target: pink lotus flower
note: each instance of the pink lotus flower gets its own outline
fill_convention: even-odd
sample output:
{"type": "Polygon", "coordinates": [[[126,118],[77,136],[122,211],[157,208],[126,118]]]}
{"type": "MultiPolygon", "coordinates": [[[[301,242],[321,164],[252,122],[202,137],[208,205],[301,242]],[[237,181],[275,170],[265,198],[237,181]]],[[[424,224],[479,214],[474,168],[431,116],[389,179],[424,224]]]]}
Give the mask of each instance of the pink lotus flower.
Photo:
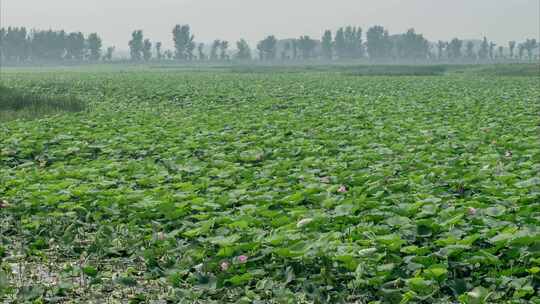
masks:
{"type": "Polygon", "coordinates": [[[475,208],[471,207],[469,207],[468,210],[468,214],[472,216],[473,215],[475,215],[477,211],[475,208]]]}
{"type": "Polygon", "coordinates": [[[342,185],[338,188],[337,192],[342,193],[346,193],[348,191],[346,187],[347,186],[342,185]]]}
{"type": "Polygon", "coordinates": [[[239,262],[240,263],[246,263],[248,259],[248,257],[244,255],[241,255],[237,257],[237,258],[239,262]]]}
{"type": "Polygon", "coordinates": [[[229,268],[229,263],[225,261],[221,263],[220,266],[222,271],[227,271],[229,268]]]}

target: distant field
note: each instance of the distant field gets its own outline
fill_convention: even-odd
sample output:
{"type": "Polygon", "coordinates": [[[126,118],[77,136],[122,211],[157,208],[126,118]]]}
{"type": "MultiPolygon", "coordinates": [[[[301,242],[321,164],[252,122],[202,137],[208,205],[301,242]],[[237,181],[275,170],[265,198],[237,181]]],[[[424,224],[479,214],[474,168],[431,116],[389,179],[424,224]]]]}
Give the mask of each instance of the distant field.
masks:
{"type": "Polygon", "coordinates": [[[0,194],[0,302],[41,303],[150,303],[157,300],[182,303],[540,303],[540,91],[538,65],[507,65],[503,66],[353,66],[168,68],[127,66],[51,68],[36,71],[29,68],[3,69],[0,95],[0,194]]]}

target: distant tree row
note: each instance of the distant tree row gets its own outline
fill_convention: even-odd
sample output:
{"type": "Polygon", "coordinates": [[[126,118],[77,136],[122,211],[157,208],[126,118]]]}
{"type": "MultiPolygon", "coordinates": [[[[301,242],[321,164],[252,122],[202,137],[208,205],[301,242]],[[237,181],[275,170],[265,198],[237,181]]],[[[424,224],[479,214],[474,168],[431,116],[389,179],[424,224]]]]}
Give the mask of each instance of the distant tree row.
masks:
{"type": "MultiPolygon", "coordinates": [[[[368,29],[364,40],[362,27],[348,26],[338,29],[334,34],[329,30],[325,31],[320,40],[314,39],[307,35],[303,35],[295,39],[278,40],[274,35],[270,35],[257,43],[256,52],[260,61],[321,59],[328,60],[347,60],[364,58],[377,61],[392,60],[424,61],[429,60],[450,61],[471,60],[482,61],[505,59],[533,59],[533,52],[539,45],[535,39],[528,39],[522,43],[518,44],[514,41],[509,42],[507,53],[502,45],[495,49],[496,44],[485,39],[481,42],[466,41],[455,38],[449,42],[441,41],[437,43],[431,43],[421,34],[412,29],[403,34],[391,35],[383,26],[374,26],[368,29]],[[516,45],[518,52],[515,51],[516,45]]],[[[197,43],[189,25],[176,25],[172,32],[174,47],[174,51],[166,51],[164,57],[161,52],[161,42],[156,43],[156,59],[213,61],[234,59],[239,60],[250,60],[254,59],[251,48],[246,40],[242,39],[236,42],[236,50],[229,53],[229,42],[217,39],[207,46],[202,43],[197,43]]],[[[135,61],[150,60],[153,56],[150,52],[151,44],[149,40],[143,40],[142,31],[133,31],[133,38],[129,45],[131,52],[131,59],[135,61]],[[144,53],[145,46],[147,51],[147,56],[139,55],[144,53]]]]}
{"type": "MultiPolygon", "coordinates": [[[[537,56],[534,51],[539,45],[536,39],[528,39],[521,43],[510,41],[507,46],[498,46],[486,38],[476,41],[466,41],[455,38],[450,41],[429,42],[424,36],[411,29],[405,33],[392,35],[382,26],[373,26],[364,33],[362,28],[354,26],[343,27],[334,32],[327,29],[319,40],[306,35],[291,39],[278,39],[272,34],[258,42],[253,53],[248,41],[241,39],[235,43],[236,49],[231,52],[229,41],[217,39],[208,45],[197,43],[189,25],[176,25],[172,31],[173,50],[164,50],[161,42],[152,43],[151,39],[145,38],[142,30],[134,30],[128,43],[130,59],[135,62],[155,60],[200,61],[226,61],[231,59],[245,61],[257,59],[261,61],[324,60],[347,60],[364,59],[376,61],[400,60],[411,61],[478,61],[483,62],[508,59],[531,60],[537,56]]],[[[38,30],[27,31],[24,27],[9,27],[0,29],[0,58],[5,61],[12,62],[41,61],[85,61],[112,60],[115,47],[109,47],[103,52],[101,39],[95,32],[86,36],[79,32],[68,33],[64,31],[38,30]]]]}
{"type": "Polygon", "coordinates": [[[47,30],[35,30],[29,31],[23,27],[10,27],[6,28],[0,28],[0,58],[9,62],[42,61],[52,62],[68,60],[75,61],[96,61],[101,59],[106,60],[112,60],[114,47],[108,47],[104,53],[102,51],[102,41],[97,33],[92,33],[87,36],[80,32],[71,32],[47,30]]]}
{"type": "Polygon", "coordinates": [[[523,43],[517,44],[516,41],[509,41],[507,47],[508,52],[505,53],[505,46],[498,46],[484,37],[478,47],[477,47],[473,41],[467,41],[464,46],[464,41],[460,40],[456,38],[449,42],[442,41],[438,41],[437,46],[437,58],[441,60],[445,58],[454,59],[464,58],[470,60],[482,60],[480,61],[503,59],[534,59],[533,51],[540,46],[536,39],[527,39],[523,43]]]}

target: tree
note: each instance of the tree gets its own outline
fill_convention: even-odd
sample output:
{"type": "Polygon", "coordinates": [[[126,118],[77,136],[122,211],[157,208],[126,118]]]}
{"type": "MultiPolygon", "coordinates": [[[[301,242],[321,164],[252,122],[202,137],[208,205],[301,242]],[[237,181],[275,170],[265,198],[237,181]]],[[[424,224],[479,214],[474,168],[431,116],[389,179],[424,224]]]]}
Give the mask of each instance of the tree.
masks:
{"type": "Polygon", "coordinates": [[[298,58],[298,43],[296,39],[295,39],[291,41],[292,55],[292,59],[295,60],[298,58]]]}
{"type": "Polygon", "coordinates": [[[4,60],[5,60],[5,50],[4,50],[6,43],[5,38],[6,34],[6,30],[4,28],[0,28],[0,62],[4,60]]]}
{"type": "Polygon", "coordinates": [[[187,49],[186,55],[188,60],[193,60],[194,58],[194,51],[196,47],[196,43],[193,41],[192,42],[188,44],[187,49]]]}
{"type": "MultiPolygon", "coordinates": [[[[346,28],[341,28],[337,30],[334,43],[336,54],[340,59],[351,58],[360,58],[364,56],[364,48],[362,40],[362,29],[358,27],[347,26],[346,28]]],[[[374,41],[372,41],[372,46],[375,46],[374,41]]]]}
{"type": "Polygon", "coordinates": [[[101,39],[98,35],[97,33],[91,33],[88,37],[87,41],[89,52],[89,59],[92,61],[96,61],[100,59],[101,57],[102,40],[101,39]]]}
{"type": "Polygon", "coordinates": [[[2,56],[4,60],[9,61],[24,61],[28,59],[30,54],[29,52],[30,48],[31,41],[31,37],[29,37],[26,28],[8,27],[7,30],[2,28],[3,32],[2,39],[0,45],[1,50],[2,48],[2,56]]]}
{"type": "Polygon", "coordinates": [[[144,39],[142,30],[136,30],[132,32],[132,39],[130,40],[128,44],[130,49],[130,52],[131,60],[136,61],[140,61],[143,57],[143,52],[144,44],[143,39],[144,39]]]}
{"type": "Polygon", "coordinates": [[[518,57],[520,60],[524,58],[523,57],[525,49],[525,45],[522,43],[521,42],[518,46],[518,57]]]}
{"type": "Polygon", "coordinates": [[[11,35],[9,29],[6,35],[8,39],[11,38],[12,46],[12,51],[15,51],[15,55],[19,61],[24,61],[30,58],[31,54],[31,45],[30,38],[27,31],[25,27],[19,27],[21,28],[16,28],[12,30],[11,35]]]}
{"type": "Polygon", "coordinates": [[[270,61],[275,59],[276,55],[276,50],[277,40],[274,35],[270,35],[263,40],[258,43],[257,46],[261,60],[268,60],[270,61]]]}
{"type": "Polygon", "coordinates": [[[499,58],[503,58],[504,56],[504,50],[503,46],[499,46],[498,49],[498,56],[499,58]]]}
{"type": "Polygon", "coordinates": [[[332,60],[333,56],[333,44],[332,40],[333,40],[332,36],[332,32],[330,30],[326,30],[323,35],[321,40],[322,54],[323,58],[327,60],[332,60]]]}
{"type": "Polygon", "coordinates": [[[458,39],[459,38],[454,38],[449,44],[447,48],[447,51],[449,59],[455,60],[461,58],[462,56],[462,51],[463,41],[458,39]]]}
{"type": "Polygon", "coordinates": [[[427,59],[429,52],[429,42],[420,34],[416,34],[414,29],[409,29],[406,33],[400,36],[396,43],[397,52],[398,58],[413,59],[427,59]]]}
{"type": "MultiPolygon", "coordinates": [[[[16,62],[39,58],[39,56],[32,56],[36,58],[31,58],[31,49],[33,40],[33,35],[35,31],[30,32],[29,34],[25,27],[8,27],[7,29],[5,28],[0,29],[0,59],[11,62],[16,62]]],[[[49,45],[44,45],[45,49],[48,49],[49,45]]]]}
{"type": "Polygon", "coordinates": [[[472,60],[475,59],[476,56],[474,50],[474,43],[472,41],[468,41],[466,45],[466,55],[465,55],[467,58],[472,60]]]}
{"type": "Polygon", "coordinates": [[[145,61],[149,61],[152,57],[152,44],[150,40],[149,39],[145,39],[143,43],[143,57],[145,61]]]}
{"type": "Polygon", "coordinates": [[[489,45],[489,58],[493,60],[495,57],[495,48],[496,44],[492,42],[489,45]]]}
{"type": "Polygon", "coordinates": [[[312,57],[316,46],[316,41],[312,39],[309,36],[306,35],[302,36],[298,39],[298,47],[304,60],[309,59],[312,57]]]}
{"type": "Polygon", "coordinates": [[[195,48],[194,35],[191,34],[190,25],[176,25],[173,30],[173,39],[176,52],[175,55],[176,59],[182,60],[191,59],[193,58],[193,52],[195,48]]]}
{"type": "Polygon", "coordinates": [[[245,39],[240,39],[242,40],[237,41],[236,45],[237,47],[237,53],[235,54],[235,58],[239,60],[250,60],[251,58],[251,50],[249,46],[249,45],[245,39]]]}
{"type": "Polygon", "coordinates": [[[514,52],[516,45],[516,41],[509,41],[510,58],[513,59],[514,57],[514,52]]]}
{"type": "Polygon", "coordinates": [[[363,51],[362,32],[362,28],[358,27],[347,26],[344,33],[346,52],[346,57],[351,58],[359,58],[363,57],[364,49],[363,51]]]}
{"type": "Polygon", "coordinates": [[[227,52],[229,44],[228,41],[221,41],[219,48],[220,50],[220,59],[222,60],[226,60],[228,59],[228,55],[227,52]]]}
{"type": "Polygon", "coordinates": [[[438,54],[438,59],[441,60],[442,60],[444,53],[445,50],[448,44],[447,42],[439,40],[437,44],[438,54]]]}
{"type": "Polygon", "coordinates": [[[24,27],[10,27],[6,28],[0,28],[0,59],[3,61],[18,62],[31,60],[34,61],[46,61],[59,62],[63,60],[74,60],[81,61],[87,59],[94,61],[102,59],[102,41],[97,33],[91,33],[85,40],[85,35],[80,32],[67,33],[63,30],[56,31],[50,30],[33,30],[29,33],[24,27]]]}
{"type": "Polygon", "coordinates": [[[106,48],[106,52],[103,58],[106,61],[111,61],[113,56],[114,50],[115,52],[115,47],[113,46],[106,48]]]}
{"type": "Polygon", "coordinates": [[[203,43],[199,43],[197,47],[198,53],[198,59],[201,61],[206,60],[206,56],[204,52],[204,45],[203,43]]]}
{"type": "Polygon", "coordinates": [[[345,36],[345,32],[344,28],[339,28],[336,32],[334,39],[335,39],[334,43],[335,49],[336,54],[339,59],[343,59],[347,57],[347,44],[345,36]]]}
{"type": "Polygon", "coordinates": [[[484,37],[479,49],[478,54],[479,59],[484,60],[488,58],[489,52],[489,43],[487,39],[487,37],[484,37]]]}
{"type": "MultiPolygon", "coordinates": [[[[67,34],[63,31],[51,31],[53,30],[41,31],[36,30],[32,31],[29,46],[31,50],[33,59],[38,59],[48,61],[61,61],[64,57],[66,49],[67,34]]],[[[21,45],[17,46],[17,50],[22,51],[23,40],[20,40],[21,45]]],[[[19,59],[26,56],[15,56],[19,59]]],[[[24,37],[20,36],[17,38],[21,39],[24,37]]],[[[10,33],[8,28],[8,30],[8,36],[10,33]]],[[[22,33],[18,34],[22,36],[22,33]]]]}
{"type": "Polygon", "coordinates": [[[292,41],[289,40],[284,43],[284,46],[281,54],[281,58],[282,60],[286,60],[290,58],[289,55],[291,51],[292,47],[292,41]]]}
{"type": "Polygon", "coordinates": [[[5,40],[6,31],[4,27],[0,28],[0,61],[4,59],[4,50],[6,41],[5,40]]]}
{"type": "Polygon", "coordinates": [[[217,39],[215,39],[211,47],[210,55],[210,59],[214,61],[217,60],[218,60],[218,49],[220,48],[221,44],[221,40],[217,39]]]}
{"type": "Polygon", "coordinates": [[[336,54],[338,58],[343,59],[347,57],[347,43],[345,37],[345,33],[343,28],[339,28],[336,33],[335,35],[335,39],[334,43],[336,54]]]}
{"type": "Polygon", "coordinates": [[[389,58],[391,53],[392,46],[392,42],[390,40],[388,32],[381,26],[374,26],[369,29],[367,33],[367,44],[368,54],[371,59],[378,59],[389,58]]]}
{"type": "Polygon", "coordinates": [[[162,42],[156,42],[155,44],[156,54],[157,60],[162,60],[163,55],[162,52],[162,42]]]}
{"type": "Polygon", "coordinates": [[[526,39],[526,40],[523,44],[524,49],[527,51],[527,55],[530,61],[531,60],[533,59],[533,54],[532,56],[534,49],[538,48],[538,44],[536,39],[526,39]]]}
{"type": "Polygon", "coordinates": [[[84,35],[80,32],[73,32],[68,35],[66,39],[66,53],[65,58],[69,60],[76,60],[81,61],[84,59],[85,51],[85,43],[86,41],[84,35]]]}

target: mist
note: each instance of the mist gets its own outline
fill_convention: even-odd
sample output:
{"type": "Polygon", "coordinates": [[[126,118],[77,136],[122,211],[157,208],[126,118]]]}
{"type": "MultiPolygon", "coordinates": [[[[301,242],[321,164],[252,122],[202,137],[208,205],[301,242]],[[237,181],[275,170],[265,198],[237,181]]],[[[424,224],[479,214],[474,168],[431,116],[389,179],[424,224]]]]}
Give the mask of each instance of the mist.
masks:
{"type": "Polygon", "coordinates": [[[131,32],[137,29],[144,29],[145,36],[155,41],[162,41],[164,48],[172,48],[171,30],[175,24],[190,24],[196,41],[208,43],[216,39],[235,41],[244,37],[252,46],[268,35],[275,35],[278,39],[295,38],[305,34],[319,40],[325,29],[335,30],[342,26],[353,25],[366,29],[374,25],[382,25],[391,33],[402,33],[413,27],[430,41],[449,40],[456,37],[463,39],[481,39],[484,35],[501,46],[511,40],[540,37],[539,15],[540,11],[539,0],[484,0],[468,1],[464,0],[448,1],[414,0],[407,1],[391,0],[354,0],[318,1],[302,0],[290,1],[278,0],[270,2],[266,1],[235,0],[229,1],[189,0],[176,1],[172,0],[139,1],[117,0],[113,1],[99,0],[92,1],[72,0],[39,1],[33,0],[1,0],[1,26],[24,26],[30,29],[35,28],[100,33],[105,46],[114,45],[119,50],[127,50],[131,32]]]}
{"type": "Polygon", "coordinates": [[[540,303],[539,284],[540,267],[539,153],[540,73],[540,0],[270,0],[0,0],[0,261],[0,303],[540,303]]]}

